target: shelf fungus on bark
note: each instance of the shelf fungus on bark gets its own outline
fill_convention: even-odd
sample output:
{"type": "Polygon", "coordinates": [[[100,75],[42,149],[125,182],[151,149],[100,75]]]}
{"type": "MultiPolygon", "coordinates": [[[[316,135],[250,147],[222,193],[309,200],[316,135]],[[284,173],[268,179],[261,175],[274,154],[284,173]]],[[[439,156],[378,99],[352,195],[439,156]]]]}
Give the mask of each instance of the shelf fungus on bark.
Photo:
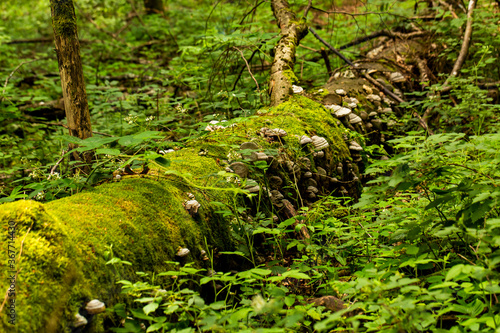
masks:
{"type": "Polygon", "coordinates": [[[298,94],[303,92],[304,89],[301,87],[300,86],[292,85],[292,90],[294,94],[298,94]]]}
{"type": "Polygon", "coordinates": [[[205,261],[209,260],[209,256],[208,258],[206,251],[205,250],[201,250],[200,253],[201,260],[205,261]]]}
{"type": "Polygon", "coordinates": [[[84,326],[88,324],[88,322],[86,318],[78,313],[75,316],[75,321],[73,322],[73,326],[76,328],[84,326]]]}
{"type": "Polygon", "coordinates": [[[243,188],[248,191],[250,192],[248,193],[259,193],[260,191],[260,187],[256,181],[252,179],[247,179],[247,182],[245,187],[243,188]]]}
{"type": "Polygon", "coordinates": [[[326,108],[332,110],[334,115],[338,118],[340,118],[348,115],[353,111],[349,108],[343,107],[339,105],[333,104],[329,105],[325,105],[326,108]]]}
{"type": "Polygon", "coordinates": [[[328,147],[329,147],[329,144],[325,138],[317,136],[314,136],[310,138],[312,139],[315,150],[319,151],[328,147]]]}
{"type": "Polygon", "coordinates": [[[349,147],[350,150],[358,151],[362,151],[364,149],[355,141],[351,141],[349,147]]]}
{"type": "Polygon", "coordinates": [[[374,103],[375,102],[381,102],[382,100],[380,96],[378,95],[372,94],[370,94],[366,96],[367,100],[369,100],[369,101],[374,103]]]}
{"type": "Polygon", "coordinates": [[[324,151],[320,150],[322,151],[315,152],[314,151],[313,156],[319,158],[323,158],[325,155],[324,151]]]}
{"type": "Polygon", "coordinates": [[[201,207],[200,203],[196,200],[192,199],[194,200],[189,200],[184,202],[183,204],[185,208],[191,216],[193,216],[197,214],[200,207],[201,207]]]}
{"type": "Polygon", "coordinates": [[[268,157],[265,153],[261,152],[252,152],[250,156],[250,158],[253,162],[260,161],[265,161],[269,158],[268,157]]]}
{"type": "Polygon", "coordinates": [[[191,251],[187,248],[183,248],[179,246],[176,253],[176,256],[182,258],[186,257],[190,252],[191,251]]]}
{"type": "Polygon", "coordinates": [[[343,89],[337,89],[336,88],[335,93],[341,96],[343,96],[347,95],[346,91],[343,89]]]}
{"type": "Polygon", "coordinates": [[[245,163],[241,162],[233,162],[229,167],[231,171],[229,171],[236,174],[243,179],[247,178],[249,172],[249,168],[248,167],[245,163]]]}
{"type": "Polygon", "coordinates": [[[90,314],[96,314],[104,312],[106,308],[104,303],[96,299],[94,299],[87,303],[85,310],[90,314]]]}
{"type": "Polygon", "coordinates": [[[355,114],[354,113],[350,113],[349,116],[349,121],[351,124],[355,124],[360,123],[362,122],[362,118],[355,114]]]}
{"type": "Polygon", "coordinates": [[[395,83],[402,82],[406,81],[406,79],[402,73],[398,72],[394,72],[390,74],[390,81],[395,83]]]}
{"type": "Polygon", "coordinates": [[[299,138],[299,142],[301,145],[305,145],[306,144],[311,143],[313,142],[311,138],[305,135],[304,135],[299,138]]]}

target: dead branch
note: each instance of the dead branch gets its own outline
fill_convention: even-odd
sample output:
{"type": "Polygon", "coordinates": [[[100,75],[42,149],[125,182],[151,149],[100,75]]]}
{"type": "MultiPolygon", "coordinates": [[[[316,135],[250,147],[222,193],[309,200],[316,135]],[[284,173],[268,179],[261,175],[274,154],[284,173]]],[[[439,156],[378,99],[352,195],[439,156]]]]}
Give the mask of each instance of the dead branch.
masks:
{"type": "Polygon", "coordinates": [[[241,56],[245,63],[248,71],[250,75],[254,81],[257,87],[257,91],[260,92],[260,88],[258,83],[251,71],[250,67],[248,62],[244,56],[243,52],[238,48],[236,47],[232,47],[235,49],[241,54],[241,56]]]}
{"type": "Polygon", "coordinates": [[[53,42],[53,38],[51,37],[44,37],[46,38],[41,38],[23,39],[16,39],[5,43],[5,44],[10,45],[15,44],[34,43],[49,43],[53,42]]]}
{"type": "Polygon", "coordinates": [[[18,69],[25,64],[31,63],[36,61],[48,59],[48,57],[44,57],[46,58],[33,59],[28,61],[21,62],[10,74],[6,79],[4,85],[3,91],[2,93],[2,97],[1,101],[3,101],[5,100],[5,96],[6,88],[8,84],[9,81],[18,69]]]}
{"type": "Polygon", "coordinates": [[[450,75],[443,85],[440,91],[442,93],[451,90],[451,88],[448,84],[451,77],[456,77],[460,71],[465,60],[468,52],[469,47],[472,34],[473,14],[476,4],[476,0],[470,0],[468,7],[466,29],[464,34],[463,41],[461,48],[461,50],[450,75]]]}
{"type": "Polygon", "coordinates": [[[321,55],[325,63],[326,68],[327,68],[328,75],[329,77],[331,76],[333,72],[331,66],[328,56],[327,51],[323,48],[321,48],[321,55]]]}
{"type": "MultiPolygon", "coordinates": [[[[313,28],[309,27],[309,31],[321,42],[326,46],[334,53],[350,66],[352,69],[357,70],[353,63],[337,50],[327,42],[319,36],[313,28]]],[[[362,76],[376,86],[386,94],[399,103],[405,102],[402,99],[386,88],[380,83],[365,73],[366,74],[362,74],[362,76]]]]}

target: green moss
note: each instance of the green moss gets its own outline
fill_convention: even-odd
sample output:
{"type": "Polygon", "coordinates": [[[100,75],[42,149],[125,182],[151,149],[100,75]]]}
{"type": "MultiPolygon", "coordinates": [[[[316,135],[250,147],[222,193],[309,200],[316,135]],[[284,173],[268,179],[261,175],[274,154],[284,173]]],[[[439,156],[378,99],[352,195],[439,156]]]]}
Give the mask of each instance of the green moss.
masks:
{"type": "Polygon", "coordinates": [[[295,84],[299,82],[299,81],[295,74],[293,70],[289,69],[283,71],[283,75],[288,79],[291,84],[295,84]]]}
{"type": "MultiPolygon", "coordinates": [[[[71,323],[78,308],[85,300],[97,298],[111,306],[122,299],[117,281],[124,279],[134,281],[136,271],[159,272],[169,269],[165,261],[173,260],[178,246],[186,247],[191,250],[190,259],[199,262],[199,251],[204,248],[205,241],[221,250],[231,249],[231,244],[228,225],[217,215],[210,211],[209,199],[217,196],[219,201],[232,199],[230,194],[217,194],[188,187],[178,177],[170,176],[165,180],[125,177],[121,182],[106,184],[89,191],[45,204],[29,201],[20,201],[0,206],[0,224],[5,227],[0,257],[2,268],[0,290],[6,290],[8,286],[7,254],[7,227],[9,220],[17,223],[15,248],[18,254],[25,234],[20,264],[15,267],[20,270],[17,285],[20,291],[16,297],[17,327],[18,332],[36,332],[53,325],[59,332],[71,323]],[[186,191],[194,193],[201,206],[199,216],[193,219],[181,204],[188,198],[186,191]],[[114,256],[132,262],[134,266],[113,267],[107,264],[106,252],[112,244],[114,256]]],[[[219,168],[213,159],[200,157],[187,150],[172,154],[172,169],[193,172],[192,180],[195,184],[202,181],[204,175],[217,172],[219,168]]],[[[8,318],[3,310],[0,331],[10,331],[8,318]]],[[[102,321],[106,314],[97,316],[96,331],[102,331],[102,321]]]]}
{"type": "Polygon", "coordinates": [[[51,0],[52,18],[52,22],[55,35],[60,36],[67,38],[73,38],[77,36],[76,17],[73,2],[72,0],[51,0]]]}
{"type": "MultiPolygon", "coordinates": [[[[300,95],[293,95],[289,100],[273,108],[260,110],[261,116],[251,118],[245,122],[226,130],[218,130],[209,134],[205,139],[204,147],[212,154],[223,159],[231,149],[231,145],[237,146],[246,141],[255,141],[261,148],[280,148],[280,143],[269,143],[258,134],[261,127],[276,128],[282,128],[289,134],[285,139],[290,150],[299,150],[298,138],[293,135],[318,135],[326,138],[330,145],[325,151],[332,161],[342,161],[350,159],[350,153],[343,139],[342,135],[346,130],[343,126],[339,127],[335,117],[319,103],[300,95]]],[[[193,145],[200,146],[199,142],[193,145]]]]}

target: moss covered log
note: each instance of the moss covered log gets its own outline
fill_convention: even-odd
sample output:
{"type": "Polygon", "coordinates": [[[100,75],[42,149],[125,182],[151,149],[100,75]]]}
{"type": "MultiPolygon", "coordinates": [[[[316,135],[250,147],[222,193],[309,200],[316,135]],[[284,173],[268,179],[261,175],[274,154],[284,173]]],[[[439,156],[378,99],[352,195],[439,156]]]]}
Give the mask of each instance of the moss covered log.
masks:
{"type": "MultiPolygon", "coordinates": [[[[322,105],[301,96],[293,96],[289,101],[273,108],[261,110],[260,115],[209,133],[201,139],[191,142],[189,147],[166,155],[171,163],[166,169],[173,172],[165,174],[165,169],[151,169],[148,175],[124,176],[121,181],[109,183],[70,197],[43,204],[32,201],[18,201],[0,206],[0,224],[3,230],[0,254],[0,290],[7,291],[10,285],[9,276],[15,275],[15,297],[6,297],[1,315],[1,331],[10,331],[9,303],[15,299],[16,327],[18,332],[48,332],[69,331],[80,306],[90,299],[99,299],[111,307],[121,300],[119,280],[135,280],[135,271],[160,272],[171,268],[166,262],[174,259],[178,246],[190,248],[191,252],[188,259],[202,266],[199,254],[205,247],[205,239],[209,246],[220,251],[232,249],[230,223],[213,212],[210,202],[215,201],[231,204],[240,199],[228,190],[227,174],[221,173],[227,165],[238,160],[250,166],[250,176],[261,183],[259,199],[267,198],[265,187],[271,175],[280,175],[298,189],[288,191],[283,195],[297,206],[301,205],[298,183],[299,173],[286,179],[290,172],[287,162],[308,159],[313,166],[308,169],[315,173],[322,167],[328,172],[316,180],[333,177],[338,164],[348,164],[351,158],[344,138],[346,131],[322,105]],[[239,146],[246,142],[253,142],[257,147],[256,151],[269,155],[267,172],[254,167],[254,161],[245,159],[239,146]],[[314,150],[299,143],[301,135],[320,135],[330,143],[322,158],[313,156],[314,150]],[[287,131],[288,135],[282,140],[271,140],[261,135],[261,127],[278,128],[287,131]],[[188,191],[201,203],[199,214],[192,217],[182,204],[189,199],[188,191]],[[133,266],[121,265],[105,265],[112,256],[131,262],[133,266]],[[8,230],[15,232],[14,243],[10,243],[12,236],[8,230]],[[13,250],[14,257],[9,259],[9,249],[13,250]],[[15,227],[9,230],[9,223],[15,227]]],[[[103,331],[103,320],[110,319],[109,314],[99,314],[93,324],[93,331],[103,331]]]]}

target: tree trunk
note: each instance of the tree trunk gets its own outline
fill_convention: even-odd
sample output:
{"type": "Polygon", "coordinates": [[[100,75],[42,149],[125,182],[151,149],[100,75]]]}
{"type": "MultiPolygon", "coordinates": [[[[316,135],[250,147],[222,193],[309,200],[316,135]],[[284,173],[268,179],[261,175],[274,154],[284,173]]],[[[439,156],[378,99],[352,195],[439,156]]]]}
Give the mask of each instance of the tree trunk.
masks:
{"type": "Polygon", "coordinates": [[[146,12],[147,15],[152,14],[164,13],[164,9],[162,0],[144,0],[144,4],[146,12]]]}
{"type": "Polygon", "coordinates": [[[275,54],[274,61],[271,68],[270,83],[271,105],[274,106],[278,105],[286,100],[290,94],[293,81],[297,80],[293,71],[295,60],[296,47],[300,41],[307,33],[307,27],[304,20],[298,20],[293,12],[291,11],[287,0],[273,0],[271,4],[274,15],[277,20],[282,36],[275,48],[275,54]]]}
{"type": "MultiPolygon", "coordinates": [[[[88,105],[80,55],[80,48],[77,30],[75,10],[72,0],[51,0],[51,6],[52,22],[54,33],[54,38],[60,74],[66,116],[70,134],[81,139],[85,139],[92,136],[92,132],[88,105]]],[[[91,162],[91,154],[88,153],[81,157],[75,152],[72,157],[79,160],[83,159],[87,163],[91,162]]]]}

